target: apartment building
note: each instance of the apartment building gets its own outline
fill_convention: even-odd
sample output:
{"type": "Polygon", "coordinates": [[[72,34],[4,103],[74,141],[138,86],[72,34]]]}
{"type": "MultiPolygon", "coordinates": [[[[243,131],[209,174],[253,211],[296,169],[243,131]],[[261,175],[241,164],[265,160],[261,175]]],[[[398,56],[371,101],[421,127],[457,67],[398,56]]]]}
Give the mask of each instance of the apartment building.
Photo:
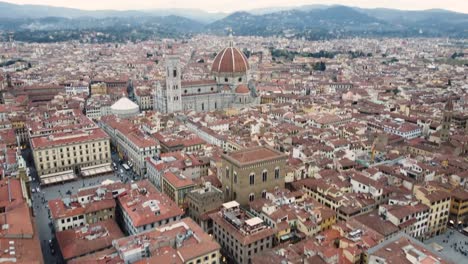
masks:
{"type": "Polygon", "coordinates": [[[184,175],[184,173],[176,169],[171,170],[166,170],[162,177],[162,192],[174,201],[181,208],[186,208],[187,206],[186,199],[186,195],[196,187],[196,183],[189,178],[184,175]]]}
{"type": "Polygon", "coordinates": [[[92,254],[99,251],[107,249],[112,247],[112,241],[124,237],[124,235],[113,218],[105,221],[97,223],[74,228],[72,229],[56,232],[56,239],[63,259],[67,262],[74,259],[92,254]]]}
{"type": "Polygon", "coordinates": [[[103,130],[99,128],[85,130],[81,129],[73,130],[69,132],[60,132],[48,135],[31,138],[31,147],[35,166],[38,174],[41,180],[41,184],[52,184],[73,179],[77,177],[75,175],[100,168],[111,171],[110,164],[111,160],[110,147],[110,138],[103,130]]]}
{"type": "Polygon", "coordinates": [[[417,203],[419,204],[397,205],[383,205],[379,206],[379,215],[383,217],[384,219],[389,221],[399,228],[402,231],[415,238],[424,238],[428,230],[429,214],[430,208],[423,204],[417,203]]]}
{"type": "Polygon", "coordinates": [[[193,264],[217,264],[221,263],[220,245],[206,233],[190,218],[184,218],[138,234],[116,240],[112,242],[114,248],[116,252],[115,256],[101,256],[107,259],[114,258],[118,258],[123,263],[170,263],[193,264]]]}
{"type": "Polygon", "coordinates": [[[228,258],[228,263],[236,263],[243,264],[250,263],[253,256],[266,250],[273,247],[273,242],[276,230],[268,226],[258,217],[252,217],[245,211],[240,208],[240,204],[234,200],[223,204],[221,210],[210,215],[213,221],[213,232],[215,240],[221,245],[223,252],[228,258]]]}
{"type": "Polygon", "coordinates": [[[53,223],[56,231],[70,230],[71,229],[111,219],[115,219],[116,215],[115,214],[116,204],[115,197],[125,192],[126,188],[124,184],[120,183],[115,183],[115,184],[98,187],[95,187],[80,189],[77,194],[67,197],[50,200],[48,203],[53,223]]]}
{"type": "Polygon", "coordinates": [[[159,152],[159,144],[155,139],[143,131],[128,120],[124,119],[120,119],[115,116],[106,116],[101,119],[101,124],[103,128],[111,137],[113,145],[116,147],[120,157],[132,163],[133,165],[133,169],[138,175],[142,176],[146,174],[146,158],[156,156],[159,152]]]}
{"type": "Polygon", "coordinates": [[[449,218],[450,206],[451,200],[450,195],[451,194],[447,192],[428,185],[414,185],[414,194],[417,199],[422,203],[430,207],[430,210],[428,226],[426,237],[430,237],[438,235],[446,231],[449,218]]]}
{"type": "Polygon", "coordinates": [[[143,180],[130,185],[130,188],[126,191],[126,195],[118,196],[118,204],[119,212],[121,215],[121,224],[129,235],[133,235],[169,223],[180,220],[184,212],[179,206],[166,195],[157,191],[155,187],[147,180],[143,180]]]}

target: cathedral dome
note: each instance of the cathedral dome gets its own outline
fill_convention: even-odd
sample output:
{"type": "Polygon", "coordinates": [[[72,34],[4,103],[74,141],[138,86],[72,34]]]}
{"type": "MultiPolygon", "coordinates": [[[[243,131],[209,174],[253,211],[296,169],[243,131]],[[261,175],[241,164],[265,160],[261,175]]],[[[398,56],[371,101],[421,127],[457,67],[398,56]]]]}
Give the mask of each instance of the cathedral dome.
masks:
{"type": "Polygon", "coordinates": [[[236,48],[232,47],[228,47],[219,52],[213,62],[211,71],[215,73],[245,73],[249,69],[248,60],[244,54],[236,48]]]}
{"type": "Polygon", "coordinates": [[[240,85],[236,87],[235,92],[235,93],[240,94],[245,94],[250,93],[250,91],[248,87],[244,85],[240,85]]]}

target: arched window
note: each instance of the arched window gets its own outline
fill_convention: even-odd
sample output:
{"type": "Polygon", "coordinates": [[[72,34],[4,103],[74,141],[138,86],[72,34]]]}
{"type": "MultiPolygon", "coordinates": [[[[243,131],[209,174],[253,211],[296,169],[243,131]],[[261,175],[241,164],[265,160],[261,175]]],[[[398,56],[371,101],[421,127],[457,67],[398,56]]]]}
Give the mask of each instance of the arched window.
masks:
{"type": "Polygon", "coordinates": [[[266,198],[266,190],[263,190],[262,193],[262,198],[266,198]]]}
{"type": "Polygon", "coordinates": [[[251,175],[250,173],[249,179],[250,185],[254,185],[255,183],[255,175],[253,172],[251,175]]]}
{"type": "Polygon", "coordinates": [[[275,179],[279,179],[280,175],[280,169],[279,168],[275,168],[275,179]]]}
{"type": "Polygon", "coordinates": [[[249,196],[249,201],[253,201],[255,199],[255,195],[252,193],[250,193],[249,196]]]}
{"type": "Polygon", "coordinates": [[[227,83],[228,82],[228,78],[225,78],[225,82],[227,83]]]}
{"type": "Polygon", "coordinates": [[[226,195],[229,199],[230,195],[230,190],[228,186],[226,188],[226,195]]]}
{"type": "Polygon", "coordinates": [[[226,175],[225,175],[228,180],[229,178],[229,169],[227,166],[225,171],[226,173],[226,175]]]}
{"type": "Polygon", "coordinates": [[[264,170],[262,173],[262,181],[265,182],[267,181],[267,170],[264,170]]]}
{"type": "Polygon", "coordinates": [[[233,174],[234,180],[233,178],[234,183],[237,183],[237,172],[234,172],[233,174]]]}
{"type": "Polygon", "coordinates": [[[241,77],[237,80],[240,82],[242,82],[242,78],[241,77]]]}

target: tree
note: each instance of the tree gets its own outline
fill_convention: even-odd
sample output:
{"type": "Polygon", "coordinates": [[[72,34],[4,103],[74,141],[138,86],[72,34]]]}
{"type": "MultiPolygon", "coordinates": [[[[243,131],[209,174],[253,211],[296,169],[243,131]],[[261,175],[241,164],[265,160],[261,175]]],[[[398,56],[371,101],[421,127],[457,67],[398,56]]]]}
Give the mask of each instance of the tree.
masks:
{"type": "Polygon", "coordinates": [[[316,71],[325,71],[326,69],[326,64],[323,61],[315,63],[314,67],[312,68],[316,71]]]}
{"type": "Polygon", "coordinates": [[[248,58],[250,58],[251,54],[251,51],[246,48],[244,48],[243,51],[244,55],[248,58]]]}

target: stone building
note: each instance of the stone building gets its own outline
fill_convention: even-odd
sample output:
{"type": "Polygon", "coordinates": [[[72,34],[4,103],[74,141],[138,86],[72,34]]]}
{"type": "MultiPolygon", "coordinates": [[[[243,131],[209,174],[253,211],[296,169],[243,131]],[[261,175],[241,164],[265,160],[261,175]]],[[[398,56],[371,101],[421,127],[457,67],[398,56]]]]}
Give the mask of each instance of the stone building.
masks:
{"type": "Polygon", "coordinates": [[[452,121],[453,111],[453,104],[451,100],[449,100],[446,105],[443,113],[442,128],[440,131],[440,137],[442,142],[446,142],[449,141],[450,137],[450,129],[452,121]]]}
{"type": "Polygon", "coordinates": [[[110,137],[100,128],[85,130],[75,130],[71,132],[56,133],[54,134],[31,138],[31,147],[34,159],[34,163],[42,184],[51,184],[74,179],[78,173],[82,174],[101,167],[107,169],[109,168],[111,160],[110,147],[110,137]]]}
{"type": "Polygon", "coordinates": [[[212,186],[210,182],[206,182],[203,188],[196,189],[187,194],[186,199],[188,207],[187,211],[187,215],[200,225],[204,231],[211,234],[213,226],[211,218],[209,218],[208,214],[218,210],[221,206],[224,199],[223,191],[213,186],[212,186]]]}
{"type": "Polygon", "coordinates": [[[236,48],[231,45],[219,52],[213,62],[211,70],[212,78],[210,79],[190,81],[182,81],[180,59],[175,55],[168,55],[166,58],[166,80],[165,84],[157,84],[156,89],[154,103],[154,109],[163,113],[192,110],[199,112],[204,111],[211,111],[234,107],[239,107],[252,104],[254,103],[255,92],[248,85],[248,73],[249,67],[248,60],[244,54],[236,48]]]}
{"type": "Polygon", "coordinates": [[[222,160],[221,167],[218,168],[218,174],[224,190],[225,201],[235,200],[243,206],[245,206],[256,198],[261,197],[265,197],[267,191],[272,191],[276,188],[284,188],[285,180],[285,175],[284,171],[287,159],[287,155],[273,149],[266,147],[254,147],[233,152],[222,155],[222,160]]]}

